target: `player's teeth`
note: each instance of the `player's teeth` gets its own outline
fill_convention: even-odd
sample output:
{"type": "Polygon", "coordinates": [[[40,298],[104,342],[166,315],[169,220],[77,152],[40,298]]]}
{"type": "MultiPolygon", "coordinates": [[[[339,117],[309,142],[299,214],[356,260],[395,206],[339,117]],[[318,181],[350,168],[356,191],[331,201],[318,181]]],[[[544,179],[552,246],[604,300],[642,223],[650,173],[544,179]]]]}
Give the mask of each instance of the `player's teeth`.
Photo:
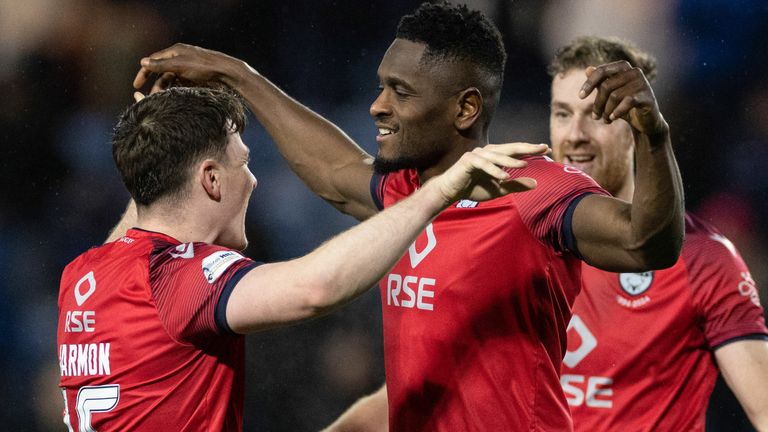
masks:
{"type": "Polygon", "coordinates": [[[392,133],[391,129],[379,128],[379,134],[382,135],[387,135],[392,133]]]}
{"type": "Polygon", "coordinates": [[[573,162],[586,162],[590,161],[594,159],[594,156],[588,155],[581,155],[577,156],[573,155],[568,158],[573,162]]]}

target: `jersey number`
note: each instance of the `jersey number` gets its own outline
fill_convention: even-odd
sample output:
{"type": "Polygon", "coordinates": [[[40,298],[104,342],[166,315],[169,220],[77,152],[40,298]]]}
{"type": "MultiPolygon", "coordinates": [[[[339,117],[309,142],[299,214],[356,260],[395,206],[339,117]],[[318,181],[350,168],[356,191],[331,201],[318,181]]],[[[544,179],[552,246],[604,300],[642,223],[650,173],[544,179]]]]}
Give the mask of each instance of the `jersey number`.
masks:
{"type": "MultiPolygon", "coordinates": [[[[91,423],[91,418],[93,413],[108,412],[115,408],[119,400],[119,384],[113,385],[91,386],[84,386],[79,389],[76,401],[76,411],[79,425],[78,432],[96,432],[91,423]]],[[[64,411],[63,420],[69,432],[74,432],[70,420],[69,408],[67,402],[66,391],[62,389],[64,396],[64,411]]]]}

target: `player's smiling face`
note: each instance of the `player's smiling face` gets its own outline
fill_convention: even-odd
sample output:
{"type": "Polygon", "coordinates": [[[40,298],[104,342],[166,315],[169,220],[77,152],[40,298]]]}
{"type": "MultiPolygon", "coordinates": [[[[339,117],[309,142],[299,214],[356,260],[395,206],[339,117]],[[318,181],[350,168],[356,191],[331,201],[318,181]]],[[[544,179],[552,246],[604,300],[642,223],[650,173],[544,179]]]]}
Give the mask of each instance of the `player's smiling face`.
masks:
{"type": "Polygon", "coordinates": [[[387,51],[378,69],[380,93],[370,108],[370,113],[374,118],[378,133],[376,138],[378,149],[375,167],[381,172],[387,172],[405,168],[425,169],[433,165],[451,149],[451,137],[455,132],[451,107],[452,96],[437,81],[427,66],[419,64],[427,45],[397,38],[387,51]]]}
{"type": "Polygon", "coordinates": [[[584,69],[569,71],[555,76],[552,83],[552,93],[550,123],[550,137],[553,149],[553,156],[559,162],[575,167],[588,174],[610,193],[617,195],[632,177],[634,141],[629,124],[622,120],[617,120],[608,125],[601,120],[592,120],[591,113],[596,90],[585,99],[579,99],[578,94],[586,78],[584,69]]]}
{"type": "Polygon", "coordinates": [[[222,222],[227,224],[215,244],[239,250],[245,249],[247,245],[247,240],[245,232],[245,218],[249,199],[257,184],[257,180],[248,167],[250,150],[243,142],[239,133],[233,132],[228,135],[228,142],[226,150],[226,160],[223,166],[221,182],[222,193],[221,202],[223,209],[222,222]]]}

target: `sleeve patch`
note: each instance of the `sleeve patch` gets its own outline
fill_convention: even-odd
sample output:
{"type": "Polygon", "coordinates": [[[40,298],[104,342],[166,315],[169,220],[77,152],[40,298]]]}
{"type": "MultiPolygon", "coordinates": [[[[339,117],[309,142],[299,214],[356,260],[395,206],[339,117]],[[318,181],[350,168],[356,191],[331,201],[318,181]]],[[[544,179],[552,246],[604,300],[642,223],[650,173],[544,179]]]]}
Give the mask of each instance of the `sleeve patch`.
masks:
{"type": "Polygon", "coordinates": [[[230,266],[244,257],[238,253],[233,251],[216,251],[202,260],[202,271],[206,280],[210,284],[214,283],[230,266]]]}

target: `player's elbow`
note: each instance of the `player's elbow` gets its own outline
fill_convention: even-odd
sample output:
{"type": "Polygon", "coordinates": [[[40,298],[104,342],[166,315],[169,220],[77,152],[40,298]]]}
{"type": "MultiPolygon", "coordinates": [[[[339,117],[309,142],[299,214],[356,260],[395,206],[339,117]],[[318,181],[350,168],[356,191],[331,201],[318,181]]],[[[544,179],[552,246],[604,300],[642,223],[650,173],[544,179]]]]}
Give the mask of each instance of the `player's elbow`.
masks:
{"type": "Polygon", "coordinates": [[[327,277],[320,277],[312,281],[308,281],[302,290],[302,296],[303,300],[302,305],[303,314],[308,318],[322,315],[330,311],[339,301],[335,282],[327,277]]]}
{"type": "Polygon", "coordinates": [[[683,241],[683,234],[679,235],[661,235],[651,239],[644,243],[636,246],[636,251],[635,256],[637,257],[638,265],[641,271],[655,270],[659,270],[671,267],[678,261],[682,249],[683,241]]]}

